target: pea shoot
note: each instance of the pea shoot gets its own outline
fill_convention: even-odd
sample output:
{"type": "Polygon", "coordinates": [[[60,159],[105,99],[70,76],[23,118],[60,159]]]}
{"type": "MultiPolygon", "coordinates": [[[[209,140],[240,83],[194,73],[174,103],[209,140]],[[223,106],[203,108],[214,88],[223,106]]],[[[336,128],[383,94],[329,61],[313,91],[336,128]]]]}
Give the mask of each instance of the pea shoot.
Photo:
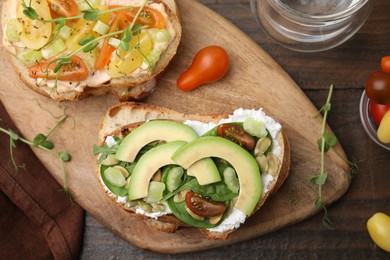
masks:
{"type": "Polygon", "coordinates": [[[334,134],[326,132],[326,124],[328,115],[331,109],[331,99],[333,92],[333,85],[331,85],[329,89],[328,95],[325,103],[320,109],[318,114],[324,113],[323,114],[321,137],[317,140],[317,144],[319,149],[321,153],[320,164],[320,172],[316,175],[310,178],[310,183],[318,186],[318,195],[315,201],[315,209],[323,209],[324,213],[324,216],[322,220],[323,225],[327,227],[327,228],[331,228],[332,222],[328,215],[327,209],[323,202],[322,187],[326,182],[328,175],[328,173],[325,168],[325,155],[331,147],[336,154],[350,165],[350,172],[351,176],[357,173],[359,168],[355,161],[350,161],[342,157],[334,148],[338,142],[336,137],[334,134]]]}
{"type": "Polygon", "coordinates": [[[64,107],[63,115],[59,117],[59,119],[55,125],[47,134],[39,133],[34,137],[32,141],[25,138],[19,135],[12,129],[6,129],[0,126],[0,132],[7,134],[10,138],[10,157],[15,170],[16,175],[20,169],[26,170],[26,165],[24,164],[19,165],[14,157],[13,151],[16,147],[18,141],[19,141],[32,147],[35,147],[50,153],[55,157],[59,159],[61,163],[61,167],[64,177],[63,190],[69,198],[72,198],[67,188],[67,172],[65,167],[65,163],[71,161],[71,156],[68,152],[64,151],[58,151],[54,150],[54,143],[48,139],[49,137],[54,134],[57,129],[71,116],[65,113],[65,109],[64,107]]]}

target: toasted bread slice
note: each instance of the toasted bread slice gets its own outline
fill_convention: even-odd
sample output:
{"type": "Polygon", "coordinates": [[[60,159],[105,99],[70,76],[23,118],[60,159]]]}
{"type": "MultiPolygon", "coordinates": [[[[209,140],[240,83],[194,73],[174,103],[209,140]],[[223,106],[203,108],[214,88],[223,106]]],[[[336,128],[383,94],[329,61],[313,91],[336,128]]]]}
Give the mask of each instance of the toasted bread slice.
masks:
{"type": "MultiPolygon", "coordinates": [[[[178,9],[175,0],[154,0],[148,2],[163,5],[170,25],[171,31],[174,31],[174,37],[170,39],[169,45],[163,52],[151,71],[147,73],[135,74],[131,74],[117,78],[111,78],[106,76],[109,74],[104,74],[104,77],[97,79],[94,69],[89,66],[89,77],[83,81],[70,83],[67,81],[62,82],[58,80],[57,84],[63,84],[62,87],[53,87],[55,80],[45,81],[39,81],[30,77],[28,66],[19,60],[17,54],[23,51],[24,47],[18,47],[18,43],[14,43],[8,40],[6,32],[7,22],[15,17],[16,9],[20,1],[8,0],[3,3],[2,16],[3,40],[3,45],[8,51],[8,57],[16,72],[24,83],[30,88],[43,95],[51,98],[57,101],[72,100],[79,100],[91,95],[103,95],[111,93],[117,96],[120,101],[133,100],[141,101],[149,96],[155,88],[156,84],[156,80],[164,71],[172,59],[175,55],[180,42],[182,30],[178,14],[178,9]]],[[[134,2],[138,3],[141,1],[132,0],[128,0],[128,6],[134,2]]],[[[76,53],[82,57],[83,53],[76,53]]],[[[111,1],[115,4],[115,0],[111,1]]],[[[67,53],[66,49],[63,53],[67,53]]]]}
{"type": "MultiPolygon", "coordinates": [[[[195,114],[191,115],[185,114],[166,108],[149,104],[133,102],[124,102],[111,107],[101,121],[99,132],[99,142],[102,146],[108,136],[117,136],[122,138],[145,121],[157,119],[164,119],[178,121],[182,122],[188,120],[193,120],[206,123],[211,122],[217,123],[222,119],[227,117],[227,115],[201,115],[195,114]]],[[[263,187],[263,193],[253,213],[260,209],[261,207],[271,195],[277,191],[287,177],[289,172],[290,162],[290,150],[287,137],[282,130],[277,134],[276,139],[280,146],[280,153],[278,161],[278,169],[272,177],[272,181],[266,183],[267,187],[263,187]]],[[[133,215],[142,219],[152,228],[159,231],[170,232],[175,232],[179,227],[188,226],[180,221],[173,215],[165,215],[154,219],[129,211],[129,214],[133,215]]],[[[210,239],[226,239],[233,230],[222,232],[212,232],[206,229],[199,229],[210,239]]],[[[116,202],[117,196],[113,194],[105,188],[105,192],[116,202]]],[[[104,188],[105,186],[100,177],[100,170],[97,166],[97,174],[98,178],[101,182],[104,188]]],[[[118,205],[126,209],[125,203],[118,203],[118,205]]]]}

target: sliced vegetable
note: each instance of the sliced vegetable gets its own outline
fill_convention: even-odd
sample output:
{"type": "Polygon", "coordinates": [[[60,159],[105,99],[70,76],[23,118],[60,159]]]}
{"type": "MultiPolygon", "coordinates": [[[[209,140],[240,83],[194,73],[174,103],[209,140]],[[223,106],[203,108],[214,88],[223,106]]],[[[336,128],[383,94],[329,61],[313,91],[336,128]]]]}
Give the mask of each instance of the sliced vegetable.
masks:
{"type": "Polygon", "coordinates": [[[17,54],[17,58],[27,66],[31,66],[35,64],[40,63],[43,59],[43,57],[41,51],[35,50],[31,50],[27,49],[17,54]]]}
{"type": "Polygon", "coordinates": [[[52,6],[53,11],[55,11],[59,16],[68,17],[75,16],[79,13],[79,9],[77,4],[75,0],[47,0],[52,6]]]}
{"type": "Polygon", "coordinates": [[[8,20],[6,27],[6,35],[8,40],[17,42],[21,40],[20,39],[19,33],[22,29],[21,25],[18,23],[16,18],[15,18],[8,20]]]}
{"type": "Polygon", "coordinates": [[[160,43],[167,42],[170,40],[171,36],[168,31],[169,30],[164,29],[160,29],[154,28],[156,29],[152,29],[148,30],[148,32],[150,35],[153,41],[160,43]]]}
{"type": "Polygon", "coordinates": [[[34,78],[57,79],[65,81],[81,81],[87,78],[88,74],[88,70],[83,60],[78,56],[75,55],[71,57],[71,63],[63,65],[58,73],[55,73],[54,70],[58,63],[51,61],[45,61],[41,63],[34,65],[29,68],[29,77],[34,78]]]}
{"type": "Polygon", "coordinates": [[[230,140],[235,143],[236,143],[244,148],[249,151],[252,150],[255,146],[256,142],[255,138],[250,135],[246,132],[244,130],[242,126],[232,123],[224,123],[226,124],[222,124],[217,127],[217,135],[221,137],[223,137],[230,140]]]}
{"type": "Polygon", "coordinates": [[[94,21],[87,21],[83,19],[79,19],[72,29],[72,32],[70,36],[66,41],[66,45],[69,50],[72,51],[76,50],[80,47],[78,43],[81,39],[89,35],[93,32],[92,30],[94,26],[97,23],[94,21]]]}
{"type": "Polygon", "coordinates": [[[58,35],[59,37],[65,40],[69,38],[72,32],[72,28],[66,25],[65,25],[59,30],[58,35]]]}
{"type": "MultiPolygon", "coordinates": [[[[136,24],[146,25],[150,28],[154,28],[163,29],[165,26],[166,22],[165,18],[158,10],[148,7],[144,7],[141,12],[136,22],[136,24]]],[[[120,14],[126,16],[127,20],[131,22],[135,17],[139,9],[138,7],[134,7],[134,8],[117,11],[115,11],[116,14],[120,14]]],[[[110,8],[108,9],[113,9],[119,7],[121,7],[117,5],[113,5],[108,7],[110,8]]],[[[126,27],[131,24],[130,23],[126,26],[126,27]]]]}
{"type": "Polygon", "coordinates": [[[46,60],[48,60],[55,56],[59,55],[58,54],[66,49],[66,45],[62,39],[60,38],[59,38],[55,40],[48,45],[43,48],[41,50],[43,58],[46,60]]]}
{"type": "Polygon", "coordinates": [[[110,30],[110,26],[104,23],[99,20],[98,20],[94,27],[93,26],[93,31],[94,31],[100,34],[100,35],[104,35],[105,34],[110,30]]]}
{"type": "Polygon", "coordinates": [[[380,213],[375,213],[367,222],[367,228],[370,236],[375,243],[382,249],[388,252],[390,252],[390,218],[388,215],[378,212],[380,213]]]}
{"type": "MultiPolygon", "coordinates": [[[[16,18],[20,25],[22,29],[19,33],[21,42],[27,47],[31,49],[36,50],[40,49],[50,41],[52,30],[52,23],[43,22],[39,19],[32,20],[26,16],[23,12],[22,5],[18,5],[17,14],[16,18]]],[[[42,0],[38,1],[31,1],[31,6],[36,12],[39,18],[47,20],[51,19],[50,10],[48,4],[46,0],[42,0]]]]}
{"type": "Polygon", "coordinates": [[[233,192],[238,194],[239,190],[239,181],[236,174],[235,170],[231,167],[225,167],[227,168],[223,171],[224,181],[229,190],[230,190],[233,192]]]}
{"type": "Polygon", "coordinates": [[[195,56],[189,68],[185,72],[181,74],[177,81],[177,86],[180,90],[185,91],[189,91],[201,85],[214,82],[220,80],[228,71],[230,64],[229,58],[227,52],[222,47],[216,46],[207,46],[199,51],[195,56]]]}
{"type": "Polygon", "coordinates": [[[130,52],[118,51],[120,57],[115,57],[111,62],[108,67],[108,74],[113,78],[121,77],[126,76],[141,66],[144,60],[144,57],[148,55],[152,49],[153,46],[151,38],[147,32],[144,32],[132,38],[132,40],[128,43],[131,47],[130,52]]]}
{"type": "MultiPolygon", "coordinates": [[[[108,64],[110,60],[112,54],[115,50],[116,48],[112,47],[114,46],[109,45],[109,38],[105,38],[103,42],[97,59],[95,65],[95,69],[97,70],[101,70],[105,68],[108,64]]],[[[109,33],[114,32],[119,30],[121,20],[126,19],[122,16],[117,14],[113,20],[110,26],[110,28],[109,33]]]]}
{"type": "Polygon", "coordinates": [[[105,177],[111,184],[116,186],[118,187],[122,187],[126,185],[126,183],[127,183],[125,178],[121,172],[121,171],[115,168],[111,167],[108,167],[104,172],[105,177]]]}
{"type": "Polygon", "coordinates": [[[152,203],[156,203],[160,201],[163,195],[163,191],[165,190],[165,184],[161,182],[153,181],[152,180],[149,184],[147,200],[147,202],[152,203]]]}
{"type": "Polygon", "coordinates": [[[173,167],[168,173],[167,179],[167,183],[166,181],[168,191],[172,192],[178,188],[182,182],[182,177],[184,173],[184,169],[181,167],[173,167]]]}
{"type": "Polygon", "coordinates": [[[247,117],[243,123],[243,127],[246,132],[253,136],[255,136],[259,138],[267,136],[268,133],[265,126],[265,123],[261,121],[253,119],[252,117],[247,117]]]}
{"type": "Polygon", "coordinates": [[[209,201],[203,198],[199,195],[194,193],[193,191],[189,191],[186,195],[186,205],[189,209],[190,210],[197,215],[203,217],[211,217],[219,215],[224,213],[227,207],[225,203],[220,203],[209,201]]]}

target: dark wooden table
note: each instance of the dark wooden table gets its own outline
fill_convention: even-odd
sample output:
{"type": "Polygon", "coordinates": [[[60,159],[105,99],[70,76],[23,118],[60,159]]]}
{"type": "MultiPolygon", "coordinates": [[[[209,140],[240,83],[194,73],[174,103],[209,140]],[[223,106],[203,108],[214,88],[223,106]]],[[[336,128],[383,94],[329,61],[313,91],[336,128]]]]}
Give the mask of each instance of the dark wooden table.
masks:
{"type": "Polygon", "coordinates": [[[234,24],[247,34],[273,57],[297,83],[318,109],[325,101],[330,83],[336,87],[332,99],[332,108],[328,121],[349,158],[357,161],[360,169],[357,175],[353,177],[351,185],[345,196],[328,208],[328,213],[333,222],[332,230],[324,227],[320,221],[324,215],[320,214],[284,229],[252,240],[229,246],[206,251],[180,255],[162,255],[140,249],[124,241],[87,214],[84,242],[80,259],[148,259],[175,258],[224,259],[229,258],[246,259],[250,258],[269,259],[389,259],[390,255],[377,247],[369,237],[366,227],[366,220],[376,212],[383,212],[390,215],[390,153],[377,145],[367,136],[360,123],[359,110],[359,101],[368,75],[379,69],[381,56],[390,55],[390,0],[374,0],[375,6],[367,22],[353,38],[337,48],[325,52],[307,54],[290,51],[279,46],[263,33],[253,18],[248,0],[199,0],[234,24]]]}

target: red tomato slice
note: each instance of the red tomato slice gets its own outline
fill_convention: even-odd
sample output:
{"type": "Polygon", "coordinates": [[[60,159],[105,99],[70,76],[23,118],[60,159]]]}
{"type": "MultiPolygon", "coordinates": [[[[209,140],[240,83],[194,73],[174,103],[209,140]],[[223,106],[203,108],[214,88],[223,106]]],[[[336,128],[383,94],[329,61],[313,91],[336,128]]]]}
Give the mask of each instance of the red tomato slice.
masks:
{"type": "Polygon", "coordinates": [[[47,0],[50,5],[54,6],[53,10],[60,16],[67,17],[76,16],[79,12],[78,6],[75,0],[47,0]]]}
{"type": "MultiPolygon", "coordinates": [[[[75,55],[71,57],[71,63],[63,65],[60,70],[58,76],[58,80],[69,81],[82,81],[88,77],[88,70],[86,65],[82,59],[78,56],[75,55]]],[[[29,76],[36,79],[38,78],[53,79],[57,79],[57,73],[54,73],[54,69],[58,63],[55,62],[51,63],[51,61],[44,61],[44,62],[34,65],[29,68],[29,76]]]]}
{"type": "Polygon", "coordinates": [[[204,217],[212,217],[220,215],[225,211],[227,207],[225,203],[220,203],[209,201],[203,198],[199,195],[194,193],[193,191],[190,191],[186,193],[186,204],[189,209],[194,213],[199,216],[204,217]]]}
{"type": "Polygon", "coordinates": [[[370,112],[376,124],[379,126],[381,121],[385,114],[390,108],[390,105],[387,105],[379,104],[371,100],[370,105],[370,112]]]}
{"type": "MultiPolygon", "coordinates": [[[[136,22],[136,24],[147,25],[151,28],[154,28],[163,29],[165,26],[166,21],[164,16],[158,11],[155,9],[147,7],[144,7],[139,16],[136,22]]],[[[126,9],[118,11],[113,12],[115,13],[125,15],[127,19],[131,22],[134,18],[138,12],[139,8],[135,7],[131,9],[126,9]]],[[[108,7],[110,8],[108,9],[112,9],[120,7],[121,6],[113,5],[108,7]]]]}
{"type": "Polygon", "coordinates": [[[217,127],[217,135],[221,137],[223,137],[232,141],[243,147],[245,149],[249,151],[253,150],[256,144],[256,142],[255,138],[246,132],[244,130],[241,126],[236,124],[230,123],[224,123],[226,124],[222,124],[217,127]]]}

